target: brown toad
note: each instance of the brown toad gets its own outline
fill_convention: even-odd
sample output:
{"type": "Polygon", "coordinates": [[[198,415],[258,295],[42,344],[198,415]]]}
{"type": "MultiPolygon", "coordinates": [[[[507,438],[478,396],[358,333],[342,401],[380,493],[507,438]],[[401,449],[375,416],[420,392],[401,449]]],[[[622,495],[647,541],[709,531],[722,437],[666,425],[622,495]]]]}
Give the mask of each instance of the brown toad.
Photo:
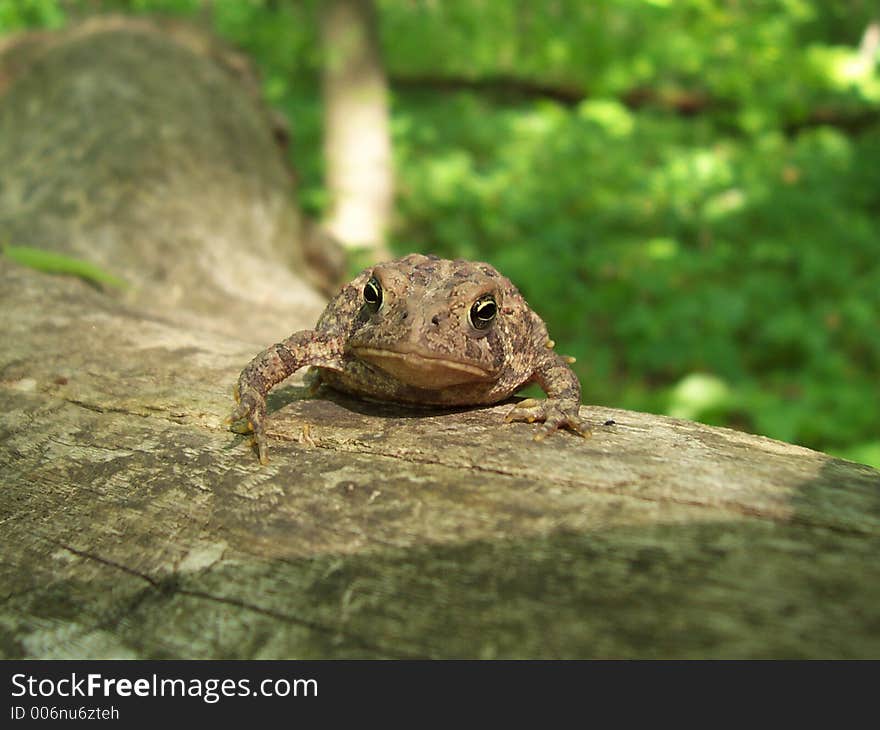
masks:
{"type": "Polygon", "coordinates": [[[544,421],[536,440],[564,426],[582,436],[590,433],[579,419],[580,383],[568,364],[571,360],[555,353],[544,322],[533,312],[513,284],[488,264],[411,254],[403,258],[364,270],[332,299],[313,330],[299,331],[256,356],[242,372],[235,390],[236,407],[229,421],[247,418],[262,464],[268,460],[265,427],[265,398],[270,389],[303,366],[314,366],[321,382],[339,390],[367,398],[404,404],[446,406],[482,405],[500,402],[531,382],[538,383],[548,396],[546,400],[527,399],[513,406],[506,421],[544,421]]]}

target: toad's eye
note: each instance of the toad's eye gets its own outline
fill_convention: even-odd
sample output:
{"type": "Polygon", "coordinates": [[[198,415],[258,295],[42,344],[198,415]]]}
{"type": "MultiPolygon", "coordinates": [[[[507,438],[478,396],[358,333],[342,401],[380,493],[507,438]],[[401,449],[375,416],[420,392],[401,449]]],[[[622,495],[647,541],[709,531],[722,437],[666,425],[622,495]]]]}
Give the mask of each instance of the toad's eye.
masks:
{"type": "Polygon", "coordinates": [[[494,296],[490,294],[481,297],[475,301],[470,310],[469,317],[471,324],[477,329],[486,329],[494,320],[497,314],[497,305],[494,296]]]}
{"type": "Polygon", "coordinates": [[[378,311],[381,306],[383,298],[381,285],[375,276],[369,279],[364,288],[363,295],[365,301],[370,309],[374,312],[378,311]]]}

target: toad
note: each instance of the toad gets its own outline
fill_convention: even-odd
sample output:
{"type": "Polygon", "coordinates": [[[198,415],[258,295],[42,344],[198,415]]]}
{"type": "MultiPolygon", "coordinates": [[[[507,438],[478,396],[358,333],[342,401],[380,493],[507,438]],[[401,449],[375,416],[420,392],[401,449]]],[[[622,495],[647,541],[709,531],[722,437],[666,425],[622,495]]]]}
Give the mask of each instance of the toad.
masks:
{"type": "Polygon", "coordinates": [[[489,264],[412,254],[394,261],[370,267],[359,274],[330,301],[313,330],[299,331],[257,355],[242,371],[234,392],[237,405],[228,421],[246,420],[246,428],[252,432],[261,464],[267,462],[266,397],[271,388],[302,367],[311,366],[317,382],[362,398],[412,405],[445,407],[486,405],[501,402],[529,383],[536,383],[547,393],[547,399],[526,399],[515,404],[506,416],[506,421],[542,422],[534,438],[539,440],[563,427],[583,437],[590,433],[579,417],[580,381],[569,366],[573,359],[557,354],[543,321],[529,306],[513,284],[489,264]]]}

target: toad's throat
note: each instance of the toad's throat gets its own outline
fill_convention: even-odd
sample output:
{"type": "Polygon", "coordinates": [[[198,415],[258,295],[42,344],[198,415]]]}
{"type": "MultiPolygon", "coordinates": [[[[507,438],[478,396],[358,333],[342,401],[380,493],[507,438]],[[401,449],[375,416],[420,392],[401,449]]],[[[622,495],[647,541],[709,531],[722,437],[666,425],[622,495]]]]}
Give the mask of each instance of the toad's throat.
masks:
{"type": "Polygon", "coordinates": [[[470,383],[490,381],[496,376],[494,372],[478,365],[436,356],[430,356],[414,352],[409,352],[362,346],[353,348],[354,354],[360,359],[374,365],[401,382],[415,387],[433,390],[470,383]]]}

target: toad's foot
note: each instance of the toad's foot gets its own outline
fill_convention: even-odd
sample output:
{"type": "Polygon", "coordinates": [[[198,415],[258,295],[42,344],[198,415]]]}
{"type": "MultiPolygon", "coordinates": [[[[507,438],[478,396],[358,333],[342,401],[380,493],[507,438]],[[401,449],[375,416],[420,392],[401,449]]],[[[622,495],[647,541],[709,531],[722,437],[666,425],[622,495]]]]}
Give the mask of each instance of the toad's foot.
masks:
{"type": "Polygon", "coordinates": [[[253,444],[257,447],[260,463],[265,465],[268,461],[265,427],[266,405],[265,399],[255,388],[247,387],[242,394],[236,385],[234,392],[235,399],[238,404],[226,421],[232,424],[231,430],[237,433],[253,432],[253,444]],[[243,423],[235,423],[243,419],[248,419],[243,423]]]}
{"type": "Polygon", "coordinates": [[[550,399],[541,400],[529,398],[519,402],[509,411],[505,418],[505,422],[524,421],[531,423],[539,421],[544,423],[534,436],[534,440],[539,441],[559,429],[566,428],[584,438],[591,436],[591,431],[579,418],[577,404],[569,405],[563,405],[558,400],[550,399]]]}

